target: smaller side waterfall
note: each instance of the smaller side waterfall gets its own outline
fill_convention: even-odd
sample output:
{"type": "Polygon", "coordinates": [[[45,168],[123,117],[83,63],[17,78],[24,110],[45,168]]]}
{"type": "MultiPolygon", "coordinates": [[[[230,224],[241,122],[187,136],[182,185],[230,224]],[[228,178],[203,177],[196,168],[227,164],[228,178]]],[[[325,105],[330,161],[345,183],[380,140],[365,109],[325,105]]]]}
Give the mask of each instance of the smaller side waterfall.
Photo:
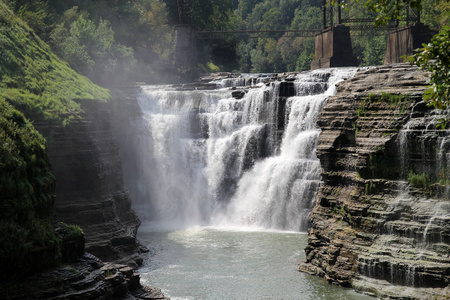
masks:
{"type": "MultiPolygon", "coordinates": [[[[442,116],[439,115],[440,111],[436,110],[431,114],[425,116],[421,113],[421,117],[411,118],[400,131],[398,140],[399,154],[401,166],[401,176],[405,181],[410,173],[417,174],[427,174],[430,181],[440,184],[442,191],[438,192],[446,197],[450,196],[449,190],[450,182],[450,130],[440,130],[436,128],[439,120],[442,116]]],[[[419,103],[419,106],[424,103],[419,103]]]]}
{"type": "MultiPolygon", "coordinates": [[[[361,275],[374,279],[387,281],[392,284],[417,287],[446,287],[442,274],[446,274],[450,263],[448,256],[450,249],[450,235],[446,226],[450,220],[450,208],[448,188],[450,178],[448,171],[450,166],[449,162],[450,145],[449,141],[450,131],[437,129],[436,125],[440,117],[437,111],[428,112],[424,111],[411,113],[411,118],[400,131],[398,137],[398,148],[401,165],[401,177],[399,183],[399,194],[393,199],[386,198],[382,213],[377,216],[384,219],[385,223],[379,235],[366,253],[362,253],[358,259],[358,269],[361,275]],[[417,176],[427,181],[427,186],[414,184],[412,176],[417,176]]],[[[417,107],[425,107],[422,102],[417,107]]]]}

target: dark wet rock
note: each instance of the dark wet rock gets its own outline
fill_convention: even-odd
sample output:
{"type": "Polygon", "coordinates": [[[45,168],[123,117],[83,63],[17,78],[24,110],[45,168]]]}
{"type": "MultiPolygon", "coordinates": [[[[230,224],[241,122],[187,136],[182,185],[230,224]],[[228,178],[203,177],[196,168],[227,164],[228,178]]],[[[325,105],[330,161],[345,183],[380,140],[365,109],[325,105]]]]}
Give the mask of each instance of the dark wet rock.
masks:
{"type": "Polygon", "coordinates": [[[246,93],[245,91],[241,90],[236,90],[238,91],[233,91],[232,93],[232,97],[236,99],[240,99],[244,98],[244,97],[246,93]]]}
{"type": "Polygon", "coordinates": [[[166,299],[159,289],[142,286],[139,282],[140,278],[138,273],[135,273],[133,269],[125,265],[110,263],[104,263],[94,256],[87,253],[75,262],[64,264],[60,267],[54,270],[40,273],[32,276],[22,278],[18,281],[1,282],[0,287],[0,298],[5,299],[78,299],[82,300],[91,299],[166,299]]]}

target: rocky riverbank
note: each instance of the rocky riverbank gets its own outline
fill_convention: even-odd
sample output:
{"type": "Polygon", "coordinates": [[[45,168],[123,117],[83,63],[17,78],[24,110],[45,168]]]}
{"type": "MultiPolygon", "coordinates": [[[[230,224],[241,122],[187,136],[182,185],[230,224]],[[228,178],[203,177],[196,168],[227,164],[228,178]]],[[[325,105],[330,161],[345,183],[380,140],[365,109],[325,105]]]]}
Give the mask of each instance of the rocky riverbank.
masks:
{"type": "Polygon", "coordinates": [[[361,292],[384,298],[406,299],[444,298],[450,296],[450,206],[448,189],[450,153],[449,130],[436,129],[439,112],[425,106],[421,97],[428,81],[428,75],[410,66],[401,64],[373,68],[359,73],[339,86],[337,95],[329,99],[318,120],[322,132],[319,139],[317,154],[321,161],[323,182],[316,198],[315,206],[310,216],[309,243],[306,249],[306,260],[300,267],[301,271],[324,277],[331,283],[352,287],[361,292]],[[428,185],[419,185],[415,180],[419,178],[427,178],[428,185]]]}
{"type": "Polygon", "coordinates": [[[81,300],[94,299],[144,299],[148,300],[157,299],[168,299],[162,293],[160,289],[147,287],[140,284],[140,275],[133,269],[126,265],[111,263],[105,263],[90,253],[85,253],[72,262],[68,262],[55,269],[38,273],[30,276],[25,276],[18,281],[3,282],[0,286],[0,294],[3,299],[77,299],[81,300]]]}

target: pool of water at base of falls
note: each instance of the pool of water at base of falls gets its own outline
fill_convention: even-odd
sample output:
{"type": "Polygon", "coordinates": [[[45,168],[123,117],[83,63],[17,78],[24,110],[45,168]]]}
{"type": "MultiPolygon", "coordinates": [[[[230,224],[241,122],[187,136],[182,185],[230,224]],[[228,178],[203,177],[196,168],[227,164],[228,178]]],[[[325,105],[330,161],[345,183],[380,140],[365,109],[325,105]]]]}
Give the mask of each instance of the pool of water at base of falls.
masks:
{"type": "Polygon", "coordinates": [[[330,299],[374,299],[367,296],[358,294],[352,290],[330,285],[323,279],[302,273],[298,271],[298,264],[305,256],[303,249],[307,244],[307,235],[303,233],[276,231],[253,231],[238,229],[234,230],[209,227],[194,227],[177,231],[149,231],[144,224],[138,234],[138,239],[151,250],[145,255],[144,264],[140,270],[142,283],[146,285],[161,288],[165,295],[173,300],[182,299],[307,299],[313,300],[330,299]]]}

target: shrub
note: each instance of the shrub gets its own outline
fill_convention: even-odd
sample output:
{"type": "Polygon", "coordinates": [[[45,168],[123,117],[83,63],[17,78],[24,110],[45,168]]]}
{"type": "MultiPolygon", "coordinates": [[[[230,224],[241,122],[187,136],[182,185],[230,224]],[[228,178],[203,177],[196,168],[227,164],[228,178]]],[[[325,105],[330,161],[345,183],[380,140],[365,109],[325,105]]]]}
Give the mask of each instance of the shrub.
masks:
{"type": "Polygon", "coordinates": [[[431,187],[432,181],[429,175],[425,173],[417,174],[412,171],[410,171],[408,175],[408,180],[411,186],[413,186],[417,188],[422,189],[426,191],[431,191],[431,187]]]}
{"type": "Polygon", "coordinates": [[[13,274],[28,273],[54,266],[60,262],[60,240],[56,236],[53,229],[54,215],[54,195],[55,181],[50,169],[45,139],[35,130],[30,122],[26,120],[23,114],[14,109],[0,96],[0,234],[0,265],[1,273],[0,278],[13,274]]]}

